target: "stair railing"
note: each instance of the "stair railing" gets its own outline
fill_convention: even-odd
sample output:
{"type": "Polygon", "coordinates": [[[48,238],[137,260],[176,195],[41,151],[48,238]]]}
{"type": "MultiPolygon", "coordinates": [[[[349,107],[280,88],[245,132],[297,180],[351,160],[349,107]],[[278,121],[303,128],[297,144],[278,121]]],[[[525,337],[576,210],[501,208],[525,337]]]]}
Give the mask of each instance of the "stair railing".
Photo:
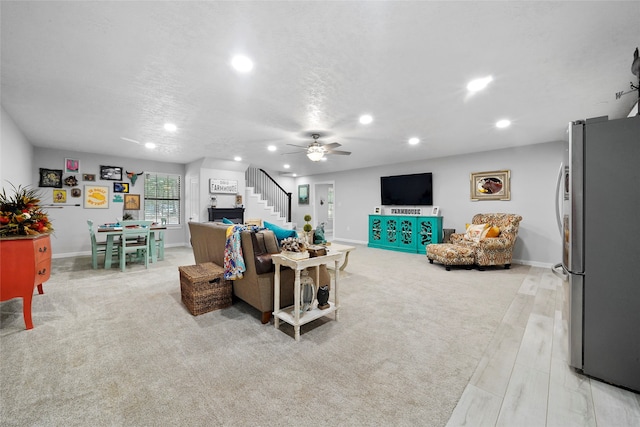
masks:
{"type": "Polygon", "coordinates": [[[286,191],[263,169],[250,167],[245,171],[246,186],[255,188],[255,192],[261,194],[263,200],[266,200],[269,206],[273,206],[275,211],[285,218],[287,222],[291,222],[291,207],[292,193],[286,191]]]}

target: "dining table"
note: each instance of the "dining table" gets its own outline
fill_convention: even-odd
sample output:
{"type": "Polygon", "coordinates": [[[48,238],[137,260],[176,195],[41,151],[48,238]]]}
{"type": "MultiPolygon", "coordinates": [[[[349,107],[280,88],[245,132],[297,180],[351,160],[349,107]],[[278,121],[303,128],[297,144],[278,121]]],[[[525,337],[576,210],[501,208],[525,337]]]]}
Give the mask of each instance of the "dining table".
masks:
{"type": "MultiPolygon", "coordinates": [[[[106,235],[106,247],[104,269],[110,269],[112,265],[112,258],[115,238],[122,235],[122,227],[118,224],[103,224],[98,227],[97,231],[102,235],[106,235]]],[[[163,250],[156,251],[156,244],[155,233],[163,231],[167,229],[166,225],[156,224],[152,224],[150,230],[150,249],[149,247],[150,252],[151,262],[154,263],[158,261],[158,252],[163,255],[164,251],[164,238],[158,241],[163,250]]]]}

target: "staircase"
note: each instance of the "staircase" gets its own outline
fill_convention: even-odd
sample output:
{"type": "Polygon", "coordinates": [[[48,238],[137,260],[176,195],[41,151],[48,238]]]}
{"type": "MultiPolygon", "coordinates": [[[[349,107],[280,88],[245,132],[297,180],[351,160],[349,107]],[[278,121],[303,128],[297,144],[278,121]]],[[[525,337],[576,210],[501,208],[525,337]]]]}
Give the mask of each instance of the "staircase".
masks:
{"type": "Polygon", "coordinates": [[[268,173],[261,169],[255,168],[249,168],[245,173],[246,184],[245,205],[245,219],[259,218],[265,221],[290,229],[295,228],[295,224],[290,222],[291,216],[291,193],[286,192],[268,173]]]}

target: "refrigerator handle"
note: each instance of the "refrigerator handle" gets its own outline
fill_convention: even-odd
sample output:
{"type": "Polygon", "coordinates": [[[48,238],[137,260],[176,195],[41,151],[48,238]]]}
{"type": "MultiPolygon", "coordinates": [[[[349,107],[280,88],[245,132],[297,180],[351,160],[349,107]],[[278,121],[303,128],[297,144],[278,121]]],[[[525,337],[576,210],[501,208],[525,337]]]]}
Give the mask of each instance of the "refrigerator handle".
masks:
{"type": "Polygon", "coordinates": [[[562,214],[561,210],[562,208],[561,204],[560,197],[562,190],[562,186],[563,182],[562,182],[564,175],[564,166],[561,162],[560,166],[557,179],[556,188],[555,202],[556,206],[556,216],[557,224],[559,231],[560,235],[563,236],[562,214]]]}
{"type": "Polygon", "coordinates": [[[551,270],[555,275],[564,281],[568,281],[568,275],[563,267],[562,263],[557,263],[559,264],[554,265],[551,270]]]}

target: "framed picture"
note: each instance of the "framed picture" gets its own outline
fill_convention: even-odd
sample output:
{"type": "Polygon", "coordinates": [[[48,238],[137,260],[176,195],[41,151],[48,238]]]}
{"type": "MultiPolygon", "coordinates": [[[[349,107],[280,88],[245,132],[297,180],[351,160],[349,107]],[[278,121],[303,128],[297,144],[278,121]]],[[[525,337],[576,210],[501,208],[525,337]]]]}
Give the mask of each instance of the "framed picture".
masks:
{"type": "Polygon", "coordinates": [[[503,170],[501,171],[495,171],[471,173],[470,180],[471,200],[475,201],[482,200],[510,200],[510,170],[503,170]]]}
{"type": "Polygon", "coordinates": [[[39,182],[39,187],[45,187],[62,188],[62,170],[41,168],[39,170],[40,177],[39,182]]]}
{"type": "Polygon", "coordinates": [[[308,205],[309,203],[309,184],[305,184],[303,185],[298,185],[298,201],[299,205],[308,205]]]}
{"type": "Polygon", "coordinates": [[[432,207],[431,216],[438,216],[439,214],[440,209],[439,206],[434,206],[432,207]]]}
{"type": "Polygon", "coordinates": [[[66,190],[62,190],[57,189],[53,190],[53,203],[66,203],[67,198],[66,194],[66,190]]]}
{"type": "Polygon", "coordinates": [[[89,209],[107,209],[109,206],[109,186],[84,185],[84,208],[89,209]]]}
{"type": "Polygon", "coordinates": [[[71,196],[75,198],[77,198],[81,196],[81,190],[78,188],[75,188],[71,189],[71,196]]]}
{"type": "Polygon", "coordinates": [[[127,183],[121,182],[117,182],[113,184],[113,189],[114,193],[129,193],[129,184],[127,183]]]}
{"type": "Polygon", "coordinates": [[[129,210],[140,210],[140,195],[138,194],[125,194],[124,201],[124,209],[129,210]]]}
{"type": "Polygon", "coordinates": [[[87,181],[94,182],[95,180],[95,174],[84,174],[82,175],[83,181],[87,181]]]}
{"type": "Polygon", "coordinates": [[[65,173],[79,173],[79,160],[75,159],[65,158],[65,173]]]}
{"type": "Polygon", "coordinates": [[[100,166],[100,179],[105,180],[109,180],[122,181],[122,168],[114,166],[100,166]]]}

